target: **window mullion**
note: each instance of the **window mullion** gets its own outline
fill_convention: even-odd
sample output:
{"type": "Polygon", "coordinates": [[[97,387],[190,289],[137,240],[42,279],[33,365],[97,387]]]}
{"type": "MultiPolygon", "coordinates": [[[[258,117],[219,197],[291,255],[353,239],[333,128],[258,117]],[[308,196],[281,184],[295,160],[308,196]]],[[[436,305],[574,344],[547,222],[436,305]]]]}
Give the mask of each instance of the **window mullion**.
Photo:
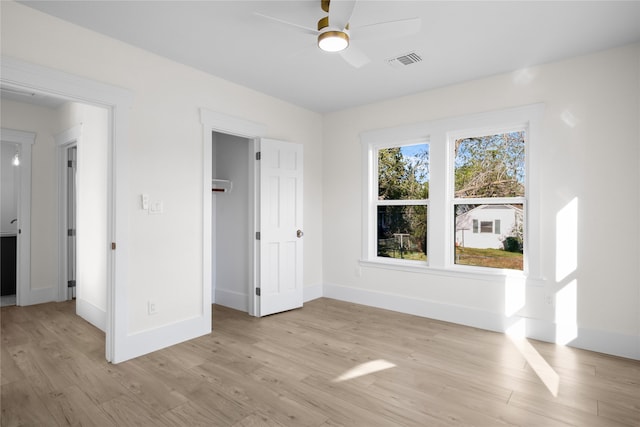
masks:
{"type": "Polygon", "coordinates": [[[526,200],[526,197],[505,197],[501,198],[495,197],[490,197],[486,198],[453,198],[453,205],[462,204],[525,204],[526,200]]]}
{"type": "Polygon", "coordinates": [[[410,200],[377,200],[376,203],[377,206],[403,206],[408,205],[415,206],[428,205],[428,199],[412,199],[410,200]]]}

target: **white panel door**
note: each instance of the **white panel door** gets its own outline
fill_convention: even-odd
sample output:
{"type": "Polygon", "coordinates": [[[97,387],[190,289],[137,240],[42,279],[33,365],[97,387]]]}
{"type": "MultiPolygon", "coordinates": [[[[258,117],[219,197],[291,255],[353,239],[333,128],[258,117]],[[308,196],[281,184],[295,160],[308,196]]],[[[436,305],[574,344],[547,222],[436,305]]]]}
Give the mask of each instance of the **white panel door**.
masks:
{"type": "Polygon", "coordinates": [[[261,158],[259,162],[260,172],[260,187],[259,230],[260,234],[259,269],[259,315],[263,316],[301,307],[303,303],[303,219],[302,215],[303,197],[303,145],[273,140],[261,139],[260,144],[261,158]]]}

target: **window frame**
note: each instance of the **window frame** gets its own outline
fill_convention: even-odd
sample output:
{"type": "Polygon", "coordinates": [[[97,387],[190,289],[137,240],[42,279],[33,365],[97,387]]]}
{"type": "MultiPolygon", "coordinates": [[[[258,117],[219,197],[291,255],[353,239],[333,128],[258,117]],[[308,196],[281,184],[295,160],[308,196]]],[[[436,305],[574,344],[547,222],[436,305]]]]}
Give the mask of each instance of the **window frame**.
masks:
{"type": "MultiPolygon", "coordinates": [[[[451,210],[452,234],[452,243],[447,267],[456,269],[485,270],[491,270],[515,272],[522,272],[526,274],[528,263],[528,218],[529,174],[530,170],[529,163],[530,146],[529,139],[529,122],[525,122],[518,124],[494,126],[485,126],[478,129],[469,128],[463,131],[452,131],[447,134],[447,148],[450,153],[448,168],[448,172],[450,183],[448,192],[449,206],[451,210]],[[462,139],[495,135],[524,131],[525,155],[525,196],[503,197],[491,197],[471,198],[455,197],[455,141],[462,139]],[[523,227],[523,270],[503,270],[490,267],[463,265],[455,263],[455,206],[460,204],[493,205],[505,205],[522,204],[524,220],[523,227]]],[[[490,234],[482,231],[482,226],[479,222],[478,234],[490,234]]],[[[492,234],[494,234],[495,227],[494,220],[492,220],[492,234]]]]}
{"type": "MultiPolygon", "coordinates": [[[[362,249],[359,264],[363,266],[457,277],[482,278],[509,276],[523,276],[535,280],[542,280],[542,255],[540,249],[539,175],[535,166],[538,162],[544,104],[533,104],[525,106],[431,121],[390,128],[367,131],[360,134],[362,158],[362,249]],[[452,142],[455,138],[494,134],[515,129],[525,129],[525,196],[520,200],[525,210],[523,270],[507,270],[485,267],[458,265],[454,263],[455,250],[454,193],[454,163],[452,142]],[[378,257],[376,252],[377,234],[376,200],[378,191],[377,184],[377,149],[416,144],[429,143],[430,165],[427,235],[428,259],[427,263],[378,257]]],[[[493,198],[491,203],[515,204],[514,198],[493,198]]],[[[473,204],[476,199],[461,199],[463,203],[473,204]]]]}
{"type": "Polygon", "coordinates": [[[377,237],[378,215],[378,206],[426,206],[427,218],[427,242],[430,228],[429,213],[429,199],[415,199],[379,200],[379,186],[378,151],[385,149],[423,144],[430,145],[428,138],[415,138],[398,143],[389,141],[371,144],[368,148],[368,154],[369,185],[369,194],[365,201],[366,206],[368,221],[364,221],[374,226],[375,230],[374,234],[370,234],[368,227],[366,232],[368,239],[368,243],[363,246],[363,259],[372,260],[383,263],[400,263],[400,265],[407,263],[411,265],[424,266],[428,265],[428,257],[426,262],[414,260],[407,260],[383,257],[378,256],[378,241],[377,237]]]}

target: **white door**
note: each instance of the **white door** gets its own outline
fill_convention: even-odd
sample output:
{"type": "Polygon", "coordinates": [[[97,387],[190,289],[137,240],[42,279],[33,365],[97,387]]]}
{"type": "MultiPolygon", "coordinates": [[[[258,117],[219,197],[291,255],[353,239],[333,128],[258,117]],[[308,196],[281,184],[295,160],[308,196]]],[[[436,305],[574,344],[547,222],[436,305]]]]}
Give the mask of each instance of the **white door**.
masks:
{"type": "Polygon", "coordinates": [[[302,215],[303,197],[303,147],[299,144],[283,142],[274,140],[262,139],[260,143],[261,156],[259,161],[260,175],[259,231],[260,233],[257,292],[259,303],[259,317],[300,307],[303,303],[303,219],[302,215]]]}

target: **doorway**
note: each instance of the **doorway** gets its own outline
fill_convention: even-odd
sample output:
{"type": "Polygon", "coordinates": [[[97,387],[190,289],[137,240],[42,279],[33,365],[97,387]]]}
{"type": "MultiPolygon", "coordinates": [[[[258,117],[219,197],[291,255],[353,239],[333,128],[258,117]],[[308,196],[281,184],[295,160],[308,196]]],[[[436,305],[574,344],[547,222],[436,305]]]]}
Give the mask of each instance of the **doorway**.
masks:
{"type": "MultiPolygon", "coordinates": [[[[146,352],[144,348],[132,347],[128,339],[126,322],[128,309],[128,302],[126,297],[128,262],[127,254],[128,230],[127,225],[128,205],[125,191],[115,192],[116,188],[126,189],[128,183],[126,125],[133,97],[130,91],[114,86],[12,58],[4,58],[0,65],[0,86],[4,88],[8,87],[32,94],[57,94],[54,96],[104,107],[108,112],[108,121],[107,150],[101,154],[107,163],[107,176],[105,184],[107,188],[107,206],[104,213],[107,218],[107,237],[111,244],[107,255],[106,306],[103,318],[105,334],[105,359],[115,363],[135,357],[146,352]],[[115,251],[115,242],[119,242],[118,251],[115,251]]],[[[23,143],[23,148],[31,148],[23,143]]]]}
{"type": "Polygon", "coordinates": [[[255,151],[253,139],[216,132],[212,132],[212,175],[211,196],[212,218],[212,294],[214,302],[249,313],[250,302],[249,293],[254,279],[253,256],[253,242],[249,234],[254,222],[253,207],[254,187],[250,165],[253,166],[251,154],[255,151]]]}
{"type": "Polygon", "coordinates": [[[1,226],[3,245],[3,260],[2,267],[5,284],[6,299],[2,301],[8,305],[26,305],[39,296],[25,291],[31,280],[31,168],[31,151],[36,137],[36,133],[1,128],[2,158],[2,199],[0,203],[2,207],[1,226]]]}
{"type": "Polygon", "coordinates": [[[0,272],[1,286],[0,306],[16,305],[17,281],[17,250],[18,228],[18,197],[20,188],[19,184],[20,146],[15,143],[3,141],[1,145],[0,160],[1,187],[0,216],[0,232],[1,246],[0,250],[1,262],[0,272]]]}
{"type": "Polygon", "coordinates": [[[211,225],[211,280],[212,302],[247,312],[255,316],[264,316],[301,307],[303,303],[302,249],[303,243],[302,219],[303,167],[302,145],[261,138],[250,138],[211,131],[211,225]]]}

